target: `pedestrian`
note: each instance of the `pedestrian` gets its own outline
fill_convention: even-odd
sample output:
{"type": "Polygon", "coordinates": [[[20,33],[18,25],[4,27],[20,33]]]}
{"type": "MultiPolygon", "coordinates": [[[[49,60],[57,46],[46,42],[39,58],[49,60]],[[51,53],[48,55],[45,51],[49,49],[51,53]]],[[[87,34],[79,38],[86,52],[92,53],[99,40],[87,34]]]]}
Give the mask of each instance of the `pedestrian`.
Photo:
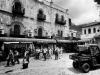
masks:
{"type": "Polygon", "coordinates": [[[10,48],[9,53],[7,57],[7,62],[6,66],[9,66],[11,62],[12,65],[15,65],[14,60],[14,54],[12,50],[10,48]]]}
{"type": "Polygon", "coordinates": [[[58,60],[58,53],[59,55],[58,51],[58,47],[56,47],[55,50],[54,55],[55,53],[55,60],[58,60]]]}
{"type": "Polygon", "coordinates": [[[24,54],[23,63],[22,67],[23,65],[23,69],[24,69],[28,68],[29,60],[29,55],[30,53],[27,49],[24,54]]]}
{"type": "Polygon", "coordinates": [[[52,57],[52,50],[49,46],[48,52],[49,50],[49,55],[50,59],[52,59],[51,55],[52,57]]]}
{"type": "Polygon", "coordinates": [[[18,65],[20,63],[19,60],[19,53],[16,49],[15,52],[14,56],[15,62],[14,60],[15,64],[17,61],[18,65]]]}
{"type": "Polygon", "coordinates": [[[36,50],[36,59],[39,59],[40,53],[40,49],[38,47],[36,50]]]}
{"type": "Polygon", "coordinates": [[[27,59],[24,58],[23,61],[23,66],[22,64],[23,68],[24,69],[28,68],[29,61],[28,63],[27,59]]]}
{"type": "Polygon", "coordinates": [[[47,49],[46,53],[46,57],[48,60],[50,56],[49,53],[49,48],[45,48],[47,49]]]}
{"type": "Polygon", "coordinates": [[[30,52],[27,50],[26,49],[24,57],[26,60],[26,61],[30,62],[29,61],[30,52]]]}
{"type": "Polygon", "coordinates": [[[63,48],[61,47],[60,49],[61,53],[60,51],[61,57],[63,53],[63,48]]]}
{"type": "Polygon", "coordinates": [[[39,59],[42,59],[43,57],[43,48],[41,46],[39,57],[39,59]]]}
{"type": "Polygon", "coordinates": [[[44,48],[43,51],[44,60],[46,61],[46,58],[47,48],[44,48]]]}

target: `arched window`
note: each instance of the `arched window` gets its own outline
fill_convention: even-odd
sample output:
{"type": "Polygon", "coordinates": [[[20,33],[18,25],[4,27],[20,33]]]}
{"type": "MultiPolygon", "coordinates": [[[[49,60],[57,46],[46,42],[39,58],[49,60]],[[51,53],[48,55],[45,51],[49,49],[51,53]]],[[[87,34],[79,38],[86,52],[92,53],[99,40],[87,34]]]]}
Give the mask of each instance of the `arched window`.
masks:
{"type": "Polygon", "coordinates": [[[13,15],[22,15],[22,17],[25,13],[25,8],[23,8],[22,4],[19,0],[15,0],[13,5],[12,10],[13,15]]]}
{"type": "Polygon", "coordinates": [[[61,21],[64,21],[64,16],[62,14],[61,18],[61,21]]]}
{"type": "Polygon", "coordinates": [[[59,17],[58,13],[56,13],[55,18],[55,23],[59,24],[59,17]]]}
{"type": "Polygon", "coordinates": [[[86,28],[84,31],[84,34],[86,34],[86,28]]]}
{"type": "Polygon", "coordinates": [[[93,33],[96,33],[96,28],[93,28],[93,33]]]}
{"type": "Polygon", "coordinates": [[[56,13],[56,19],[60,18],[59,17],[58,13],[56,13]]]}
{"type": "Polygon", "coordinates": [[[16,10],[20,10],[21,8],[22,7],[20,2],[15,2],[15,5],[14,6],[16,10]]]}
{"type": "Polygon", "coordinates": [[[89,27],[88,32],[90,35],[91,33],[91,29],[89,27]]]}
{"type": "Polygon", "coordinates": [[[43,10],[41,9],[39,9],[38,13],[41,14],[43,14],[43,10]]]}
{"type": "Polygon", "coordinates": [[[60,30],[58,30],[58,36],[60,36],[61,32],[60,34],[60,30]]]}
{"type": "Polygon", "coordinates": [[[61,37],[63,37],[63,31],[61,31],[61,37]]]}
{"type": "Polygon", "coordinates": [[[43,11],[42,9],[39,9],[37,16],[38,21],[45,21],[46,20],[46,16],[43,11]]]}

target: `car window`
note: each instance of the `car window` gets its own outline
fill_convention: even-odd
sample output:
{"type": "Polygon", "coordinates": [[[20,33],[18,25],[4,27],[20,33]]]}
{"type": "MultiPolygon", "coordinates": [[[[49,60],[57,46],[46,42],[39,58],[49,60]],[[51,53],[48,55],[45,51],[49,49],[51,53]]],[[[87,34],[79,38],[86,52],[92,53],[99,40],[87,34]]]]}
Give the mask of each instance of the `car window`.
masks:
{"type": "Polygon", "coordinates": [[[96,55],[100,52],[98,47],[96,46],[91,47],[93,50],[93,54],[96,55]]]}

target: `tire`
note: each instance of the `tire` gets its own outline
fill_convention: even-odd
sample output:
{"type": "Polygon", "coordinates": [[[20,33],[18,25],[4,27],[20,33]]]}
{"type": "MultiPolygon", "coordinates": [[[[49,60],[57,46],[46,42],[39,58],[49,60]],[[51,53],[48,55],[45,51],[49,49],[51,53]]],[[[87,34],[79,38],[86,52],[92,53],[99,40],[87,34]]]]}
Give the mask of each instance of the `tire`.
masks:
{"type": "Polygon", "coordinates": [[[84,73],[88,73],[90,70],[90,65],[87,63],[83,63],[85,64],[82,64],[81,68],[84,73]]]}
{"type": "Polygon", "coordinates": [[[73,67],[76,69],[78,69],[78,63],[74,61],[73,63],[73,67]]]}

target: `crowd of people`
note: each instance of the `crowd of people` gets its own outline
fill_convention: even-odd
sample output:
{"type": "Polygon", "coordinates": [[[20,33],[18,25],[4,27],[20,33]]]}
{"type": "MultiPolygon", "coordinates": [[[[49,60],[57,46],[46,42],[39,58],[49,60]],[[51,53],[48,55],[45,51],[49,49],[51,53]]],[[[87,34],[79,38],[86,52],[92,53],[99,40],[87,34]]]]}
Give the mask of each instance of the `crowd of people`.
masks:
{"type": "Polygon", "coordinates": [[[38,59],[42,59],[43,57],[46,62],[46,59],[50,59],[48,58],[52,59],[52,55],[54,54],[55,56],[55,60],[58,60],[62,54],[63,50],[61,46],[60,48],[58,47],[53,48],[55,49],[48,47],[43,47],[41,48],[37,47],[36,50],[35,58],[38,59]]]}
{"type": "MultiPolygon", "coordinates": [[[[45,62],[47,59],[52,59],[52,55],[55,55],[55,60],[58,60],[62,54],[63,50],[63,48],[62,47],[58,47],[56,46],[55,48],[47,47],[37,47],[34,49],[35,59],[39,60],[40,59],[44,59],[45,62]]],[[[7,62],[6,66],[14,65],[17,64],[15,63],[20,64],[19,57],[20,53],[16,50],[11,50],[10,48],[7,58],[7,62]]],[[[32,50],[29,49],[27,50],[25,50],[23,58],[23,69],[25,66],[28,67],[29,60],[31,52],[30,51],[32,50]]]]}

